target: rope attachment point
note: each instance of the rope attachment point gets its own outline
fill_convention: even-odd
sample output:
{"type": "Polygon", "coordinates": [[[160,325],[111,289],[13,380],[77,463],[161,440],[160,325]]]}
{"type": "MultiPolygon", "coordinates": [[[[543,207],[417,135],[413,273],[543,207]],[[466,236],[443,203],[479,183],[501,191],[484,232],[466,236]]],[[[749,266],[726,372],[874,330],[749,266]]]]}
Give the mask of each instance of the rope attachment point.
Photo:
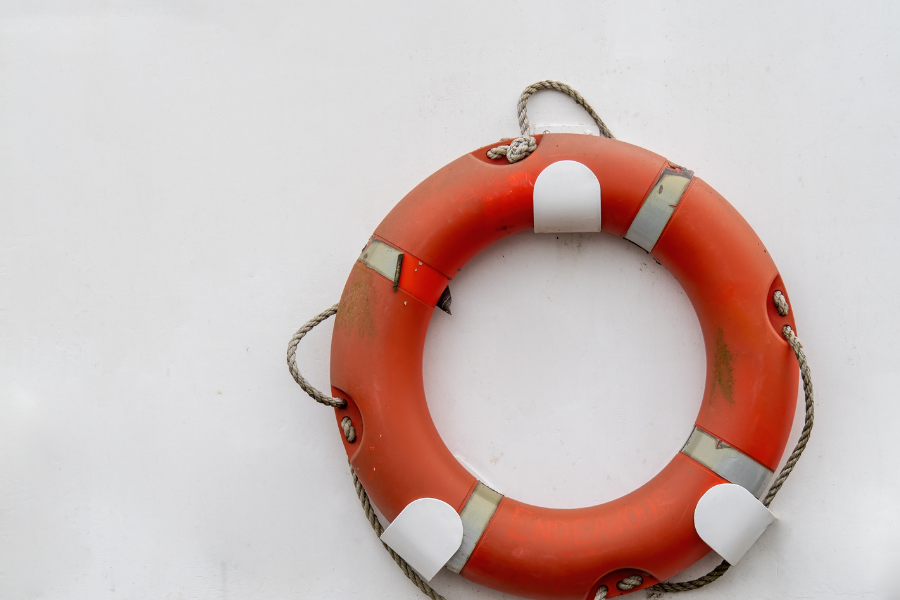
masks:
{"type": "Polygon", "coordinates": [[[353,444],[356,440],[357,436],[357,432],[355,428],[352,424],[352,420],[348,416],[344,416],[341,421],[341,427],[347,442],[353,444]]]}
{"type": "MultiPolygon", "coordinates": [[[[621,591],[629,591],[639,586],[643,583],[643,577],[640,575],[632,575],[616,583],[616,588],[621,591]]],[[[609,589],[606,585],[600,585],[595,594],[594,600],[606,600],[608,595],[609,589]]]]}
{"type": "Polygon", "coordinates": [[[788,303],[782,292],[780,290],[776,290],[773,295],[773,302],[776,307],[778,314],[783,317],[786,317],[789,313],[790,308],[788,303]]]}
{"type": "Polygon", "coordinates": [[[642,584],[643,580],[642,576],[638,575],[633,575],[623,580],[618,582],[616,586],[619,590],[623,591],[627,591],[632,589],[642,584]]]}
{"type": "Polygon", "coordinates": [[[579,105],[585,109],[599,128],[600,135],[607,138],[614,139],[613,135],[602,120],[582,96],[570,86],[561,82],[550,80],[544,80],[530,85],[522,92],[517,105],[517,111],[520,129],[520,136],[512,140],[506,145],[497,146],[487,151],[487,156],[491,159],[497,159],[503,156],[507,157],[509,163],[515,163],[529,156],[537,147],[536,139],[528,133],[530,126],[527,115],[527,100],[537,92],[543,90],[554,90],[568,95],[579,105]]]}

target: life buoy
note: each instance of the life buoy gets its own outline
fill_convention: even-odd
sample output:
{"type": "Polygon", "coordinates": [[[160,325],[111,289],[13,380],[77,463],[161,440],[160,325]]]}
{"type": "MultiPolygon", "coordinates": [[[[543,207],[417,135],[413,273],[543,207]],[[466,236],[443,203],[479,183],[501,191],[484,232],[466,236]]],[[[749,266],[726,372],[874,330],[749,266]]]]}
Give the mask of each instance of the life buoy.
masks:
{"type": "Polygon", "coordinates": [[[693,511],[700,498],[712,487],[727,482],[739,484],[758,496],[783,455],[795,412],[799,378],[793,352],[781,333],[784,324],[795,330],[793,314],[782,316],[771,301],[774,293],[788,294],[772,258],[749,225],[727,201],[694,174],[649,151],[619,141],[588,135],[548,134],[536,137],[537,148],[528,158],[515,163],[487,157],[488,146],[464,156],[436,172],[401,200],[380,224],[351,271],[337,313],[331,352],[331,383],[334,396],[346,400],[346,407],[336,409],[337,423],[355,427],[355,437],[341,435],[350,463],[374,503],[390,521],[417,498],[437,498],[457,509],[467,530],[462,546],[447,567],[486,587],[530,598],[587,599],[604,585],[614,597],[617,582],[639,574],[639,589],[664,580],[690,566],[710,550],[694,530],[693,511]],[[705,390],[696,424],[683,450],[651,481],[619,499],[589,508],[555,509],[533,506],[503,496],[481,483],[458,462],[440,439],[426,405],[422,372],[423,346],[431,316],[450,280],[477,253],[499,239],[537,226],[552,231],[558,221],[623,237],[643,247],[678,279],[698,315],[708,359],[705,390]],[[574,193],[587,199],[556,214],[538,192],[561,176],[588,181],[574,193]],[[590,205],[595,192],[599,206],[590,205]]]}

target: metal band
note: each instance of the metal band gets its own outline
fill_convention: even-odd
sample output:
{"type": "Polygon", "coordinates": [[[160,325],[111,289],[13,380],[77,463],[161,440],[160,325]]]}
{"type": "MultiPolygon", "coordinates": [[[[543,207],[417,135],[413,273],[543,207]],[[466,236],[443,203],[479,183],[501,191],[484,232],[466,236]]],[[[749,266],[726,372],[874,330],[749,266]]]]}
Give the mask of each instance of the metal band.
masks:
{"type": "Polygon", "coordinates": [[[627,240],[631,241],[649,252],[653,249],[674,211],[693,176],[693,172],[686,169],[667,166],[647,196],[625,236],[627,240]]]}
{"type": "Polygon", "coordinates": [[[448,562],[445,568],[456,573],[460,573],[471,555],[493,515],[503,496],[479,481],[462,511],[460,515],[463,525],[463,539],[460,548],[448,562]]]}
{"type": "Polygon", "coordinates": [[[765,489],[766,484],[773,472],[761,464],[745,454],[706,432],[695,427],[692,433],[681,452],[701,464],[705,466],[729,482],[742,486],[755,496],[759,497],[765,489]]]}
{"type": "Polygon", "coordinates": [[[372,238],[364,249],[358,260],[393,282],[395,291],[397,290],[403,257],[403,252],[377,239],[372,238]]]}

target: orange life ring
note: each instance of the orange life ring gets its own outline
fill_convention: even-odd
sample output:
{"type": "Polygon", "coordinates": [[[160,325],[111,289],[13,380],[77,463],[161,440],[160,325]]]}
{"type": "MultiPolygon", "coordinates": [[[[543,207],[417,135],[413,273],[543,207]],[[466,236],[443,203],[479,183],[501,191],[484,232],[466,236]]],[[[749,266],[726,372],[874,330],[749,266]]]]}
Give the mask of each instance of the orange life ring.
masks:
{"type": "Polygon", "coordinates": [[[450,163],[415,188],[381,222],[350,274],[339,305],[331,351],[331,381],[333,396],[346,399],[347,407],[335,409],[338,425],[348,416],[357,432],[352,443],[341,437],[353,468],[375,505],[391,521],[412,501],[427,497],[448,502],[475,530],[448,566],[470,580],[501,591],[532,598],[591,599],[600,586],[607,585],[610,597],[619,594],[615,583],[633,575],[642,575],[641,589],[673,576],[710,551],[694,530],[694,506],[709,488],[731,480],[757,495],[782,458],[795,412],[799,378],[793,352],[781,333],[784,324],[796,330],[793,316],[781,316],[771,300],[776,290],[788,295],[774,262],[753,230],[730,204],[704,181],[652,152],[619,141],[588,135],[548,134],[536,136],[538,147],[527,159],[515,163],[486,157],[487,146],[450,163]],[[534,227],[534,185],[545,169],[563,160],[582,164],[597,178],[602,196],[602,230],[638,243],[673,274],[688,295],[699,318],[707,355],[706,386],[695,428],[683,450],[651,481],[615,501],[581,509],[552,509],[529,505],[501,495],[484,486],[455,459],[439,436],[427,409],[422,376],[423,347],[431,315],[450,279],[476,254],[496,240],[534,227]]]}

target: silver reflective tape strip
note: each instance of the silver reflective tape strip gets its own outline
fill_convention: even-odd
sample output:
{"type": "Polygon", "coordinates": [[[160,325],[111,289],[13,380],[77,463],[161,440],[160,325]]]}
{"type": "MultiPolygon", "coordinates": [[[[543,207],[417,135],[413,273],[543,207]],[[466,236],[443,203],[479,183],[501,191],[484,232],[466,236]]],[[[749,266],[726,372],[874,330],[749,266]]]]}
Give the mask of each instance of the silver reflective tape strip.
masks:
{"type": "Polygon", "coordinates": [[[460,548],[448,562],[446,566],[448,570],[458,573],[462,570],[475,548],[503,496],[479,481],[460,515],[463,525],[463,539],[460,548]]]}
{"type": "Polygon", "coordinates": [[[396,284],[399,278],[399,267],[401,263],[403,253],[399,250],[377,239],[372,239],[363,251],[358,260],[387,278],[396,284]]]}
{"type": "Polygon", "coordinates": [[[687,442],[681,452],[708,468],[729,482],[742,486],[755,496],[759,497],[765,489],[766,484],[773,472],[745,454],[707,433],[695,427],[687,442]]]}
{"type": "Polygon", "coordinates": [[[649,252],[653,249],[665,227],[668,223],[685,190],[692,178],[694,172],[684,169],[679,172],[667,166],[644,201],[639,211],[624,238],[631,241],[649,252]]]}

